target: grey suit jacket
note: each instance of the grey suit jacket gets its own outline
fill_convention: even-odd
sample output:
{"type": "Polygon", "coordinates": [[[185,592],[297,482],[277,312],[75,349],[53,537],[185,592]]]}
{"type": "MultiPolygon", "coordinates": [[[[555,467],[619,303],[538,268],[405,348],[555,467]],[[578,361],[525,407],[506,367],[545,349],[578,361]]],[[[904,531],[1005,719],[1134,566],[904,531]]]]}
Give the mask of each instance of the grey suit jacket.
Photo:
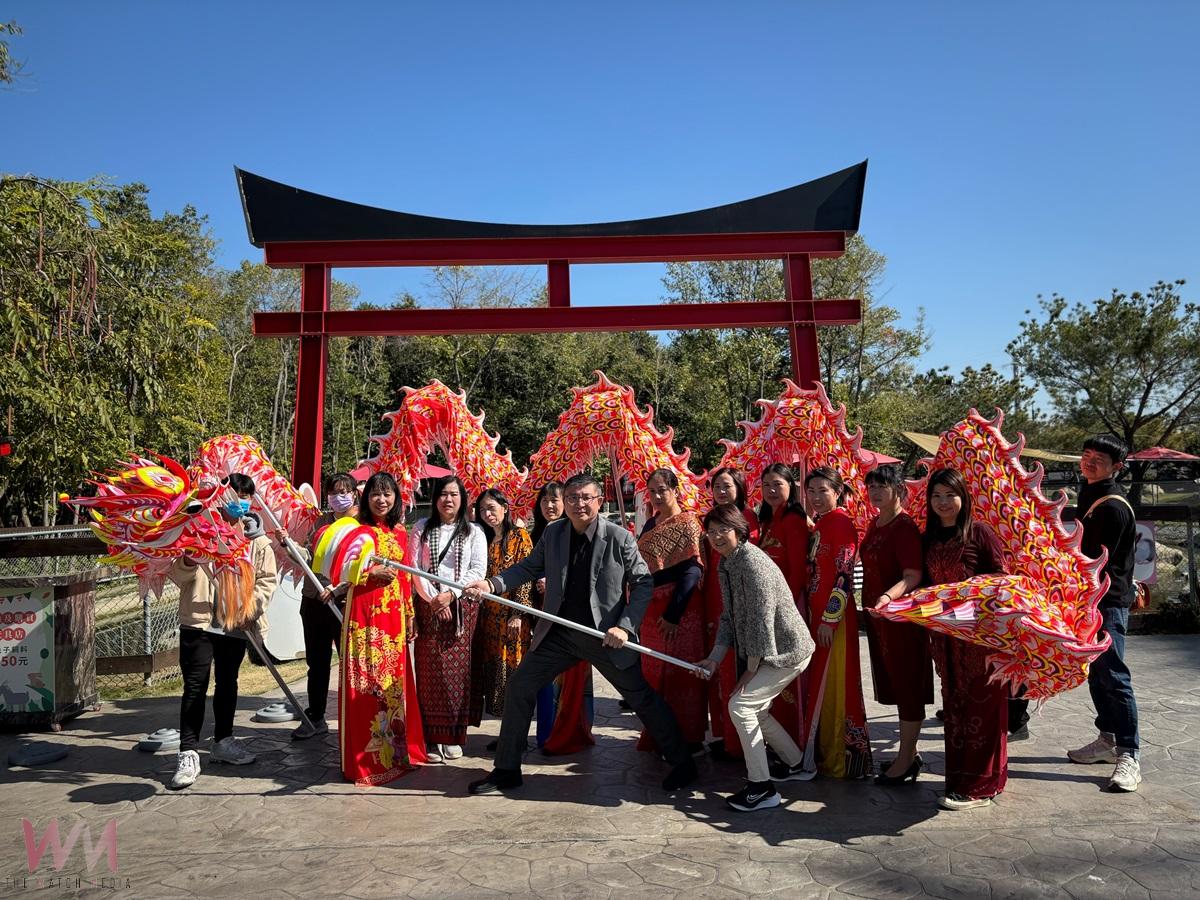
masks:
{"type": "MultiPolygon", "coordinates": [[[[595,627],[602,631],[618,625],[635,639],[654,590],[653,579],[631,534],[620,526],[601,518],[597,524],[592,556],[590,600],[595,627]],[[628,599],[625,593],[626,582],[629,587],[628,599]]],[[[562,606],[569,555],[570,521],[564,518],[548,524],[541,538],[528,557],[493,577],[503,593],[542,577],[546,579],[544,611],[558,615],[562,606]]],[[[637,662],[639,654],[626,648],[614,649],[607,650],[618,668],[628,668],[637,662]]],[[[555,623],[539,618],[532,638],[531,649],[535,649],[555,623]]]]}

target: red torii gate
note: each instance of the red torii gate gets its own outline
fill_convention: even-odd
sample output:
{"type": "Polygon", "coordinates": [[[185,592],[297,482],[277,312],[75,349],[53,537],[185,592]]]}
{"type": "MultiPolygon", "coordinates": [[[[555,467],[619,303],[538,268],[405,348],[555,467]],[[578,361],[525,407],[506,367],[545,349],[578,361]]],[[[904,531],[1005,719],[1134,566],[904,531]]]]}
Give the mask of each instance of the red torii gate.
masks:
{"type": "Polygon", "coordinates": [[[300,337],[292,475],[293,483],[320,486],[327,345],[330,336],[662,330],[784,326],[789,332],[794,379],[807,388],[819,379],[816,326],[853,324],[861,321],[860,299],[816,299],[813,295],[811,259],[843,255],[847,236],[858,230],[867,163],[860,164],[807,183],[753,199],[699,211],[649,219],[586,225],[511,225],[450,220],[384,210],[322,196],[235,169],[251,243],[265,250],[265,261],[271,268],[303,268],[299,312],[255,313],[253,331],[259,337],[300,337]],[[329,310],[331,271],[335,267],[479,265],[543,264],[547,267],[548,306],[536,308],[477,309],[329,310]],[[570,301],[570,264],[760,259],[779,258],[784,262],[785,298],[777,301],[572,307],[570,301]]]}

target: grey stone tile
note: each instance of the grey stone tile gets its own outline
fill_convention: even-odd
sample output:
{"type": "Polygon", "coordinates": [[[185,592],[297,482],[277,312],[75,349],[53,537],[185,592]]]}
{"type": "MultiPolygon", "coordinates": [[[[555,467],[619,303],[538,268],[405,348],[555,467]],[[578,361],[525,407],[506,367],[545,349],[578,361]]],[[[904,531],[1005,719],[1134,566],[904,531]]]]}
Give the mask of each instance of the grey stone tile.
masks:
{"type": "Polygon", "coordinates": [[[717,875],[716,867],[667,856],[657,856],[638,859],[628,863],[631,869],[638,873],[647,884],[689,891],[714,883],[717,875]]]}
{"type": "Polygon", "coordinates": [[[987,900],[991,895],[991,886],[986,880],[948,874],[920,875],[920,881],[926,893],[941,900],[987,900]]]}
{"type": "Polygon", "coordinates": [[[805,863],[814,880],[818,883],[830,887],[835,887],[864,876],[877,874],[881,869],[880,863],[873,855],[861,851],[842,848],[816,851],[807,858],[805,863]]]}
{"type": "Polygon", "coordinates": [[[880,871],[864,876],[839,886],[840,891],[851,896],[871,898],[893,898],[900,900],[904,898],[921,896],[924,891],[921,882],[909,875],[885,870],[880,871]]]}
{"type": "Polygon", "coordinates": [[[644,841],[612,839],[614,840],[581,841],[573,842],[564,854],[569,857],[587,863],[629,862],[658,854],[665,848],[665,841],[650,840],[644,841]]]}
{"type": "Polygon", "coordinates": [[[719,883],[754,896],[778,892],[782,896],[797,896],[806,893],[805,889],[814,884],[813,878],[803,863],[778,861],[769,863],[747,862],[722,867],[718,877],[719,883]]]}
{"type": "Polygon", "coordinates": [[[1007,860],[981,856],[975,854],[965,853],[956,850],[951,852],[950,865],[952,874],[964,876],[983,878],[990,880],[1008,877],[1015,874],[1015,869],[1012,863],[1007,860]]]}
{"type": "Polygon", "coordinates": [[[539,893],[562,887],[588,878],[588,869],[586,864],[574,859],[560,857],[556,858],[544,858],[532,860],[529,864],[529,887],[539,893]]]}
{"type": "Polygon", "coordinates": [[[509,856],[479,855],[471,855],[458,870],[458,875],[475,886],[507,893],[527,893],[530,889],[530,881],[531,863],[526,860],[509,856]]]}
{"type": "Polygon", "coordinates": [[[1103,866],[1098,866],[1089,873],[1078,877],[1066,883],[1063,887],[1070,895],[1078,900],[1108,900],[1108,898],[1149,898],[1149,892],[1123,872],[1103,866]]]}

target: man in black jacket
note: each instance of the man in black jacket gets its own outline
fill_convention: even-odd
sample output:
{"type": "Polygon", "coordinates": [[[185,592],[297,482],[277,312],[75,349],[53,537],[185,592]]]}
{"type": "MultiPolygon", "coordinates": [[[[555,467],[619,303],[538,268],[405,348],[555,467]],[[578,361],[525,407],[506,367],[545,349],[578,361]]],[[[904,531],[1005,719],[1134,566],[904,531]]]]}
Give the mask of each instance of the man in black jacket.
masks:
{"type": "Polygon", "coordinates": [[[540,618],[528,651],[508,684],[493,773],[469,785],[470,794],[494,793],[522,786],[521,761],[538,691],[581,659],[587,659],[629,702],[673,768],[662,784],[666,791],[680,790],[696,778],[697,771],[670,707],[643,677],[639,655],[623,645],[636,635],[653,592],[653,580],[630,532],[599,515],[604,493],[595,478],[585,473],[570,478],[562,490],[567,519],[550,523],[529,556],[495,576],[469,584],[464,595],[478,597],[482,591],[500,594],[544,576],[546,583],[544,611],[605,632],[604,641],[540,618]]]}
{"type": "Polygon", "coordinates": [[[1109,557],[1103,572],[1109,579],[1109,588],[1099,605],[1105,631],[1111,636],[1111,646],[1092,663],[1087,681],[1097,714],[1095,722],[1100,735],[1086,746],[1068,752],[1069,759],[1076,763],[1115,763],[1108,789],[1123,792],[1136,791],[1141,781],[1137,713],[1130,672],[1124,660],[1125,635],[1136,589],[1133,580],[1136,528],[1134,512],[1114,478],[1124,464],[1127,448],[1116,436],[1098,434],[1085,442],[1079,468],[1087,484],[1080,489],[1077,506],[1079,523],[1083,526],[1081,549],[1088,556],[1097,557],[1106,549],[1109,557]]]}

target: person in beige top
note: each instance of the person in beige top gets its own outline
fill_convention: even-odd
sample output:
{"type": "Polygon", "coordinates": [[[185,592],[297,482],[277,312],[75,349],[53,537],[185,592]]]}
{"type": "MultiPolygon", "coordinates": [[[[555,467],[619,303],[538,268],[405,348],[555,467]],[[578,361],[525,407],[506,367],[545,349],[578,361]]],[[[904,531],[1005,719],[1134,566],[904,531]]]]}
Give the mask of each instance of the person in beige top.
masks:
{"type": "MultiPolygon", "coordinates": [[[[218,587],[205,569],[185,556],[174,565],[168,576],[178,585],[180,593],[179,610],[180,632],[179,661],[183,679],[180,713],[180,748],[176,771],[169,785],[173,790],[193,785],[200,771],[198,748],[203,725],[210,673],[215,670],[214,707],[214,743],[210,752],[210,761],[239,765],[252,764],[257,758],[232,736],[234,715],[238,698],[238,673],[246,652],[247,641],[235,633],[225,633],[218,619],[218,587]]],[[[256,489],[251,477],[235,473],[229,477],[228,484],[234,495],[220,511],[224,519],[250,537],[250,557],[254,572],[254,619],[247,625],[261,636],[267,632],[265,612],[278,582],[274,551],[257,515],[248,511],[256,489]]]]}

